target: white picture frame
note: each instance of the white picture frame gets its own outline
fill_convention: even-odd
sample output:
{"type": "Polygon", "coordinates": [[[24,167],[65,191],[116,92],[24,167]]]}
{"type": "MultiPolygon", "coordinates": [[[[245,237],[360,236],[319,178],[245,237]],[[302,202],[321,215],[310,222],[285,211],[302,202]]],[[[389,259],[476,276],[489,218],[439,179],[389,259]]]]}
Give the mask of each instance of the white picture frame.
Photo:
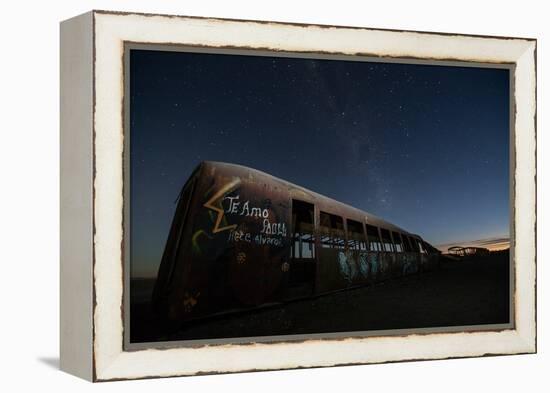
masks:
{"type": "Polygon", "coordinates": [[[92,11],[61,23],[61,276],[60,357],[63,370],[91,381],[98,381],[312,367],[528,353],[536,351],[536,40],[523,38],[467,36],[435,33],[216,19],[179,16],[92,11]],[[392,60],[428,62],[468,62],[510,65],[513,69],[513,100],[515,110],[511,135],[513,153],[511,254],[514,261],[513,278],[514,327],[492,331],[437,332],[354,338],[315,338],[297,342],[201,345],[160,349],[148,348],[125,350],[124,343],[124,85],[124,43],[186,46],[217,49],[224,48],[349,56],[366,56],[392,60]]]}

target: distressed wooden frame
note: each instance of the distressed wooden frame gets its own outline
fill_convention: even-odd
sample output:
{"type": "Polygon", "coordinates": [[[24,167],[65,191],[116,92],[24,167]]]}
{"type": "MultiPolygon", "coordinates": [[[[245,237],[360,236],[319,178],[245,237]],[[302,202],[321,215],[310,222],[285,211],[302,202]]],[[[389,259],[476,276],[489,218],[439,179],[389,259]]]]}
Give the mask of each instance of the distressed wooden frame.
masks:
{"type": "Polygon", "coordinates": [[[70,373],[94,381],[295,368],[524,353],[536,353],[536,39],[472,36],[327,26],[93,11],[61,23],[61,295],[60,336],[61,368],[70,373]],[[125,43],[144,43],[291,52],[306,54],[333,54],[422,61],[453,61],[513,65],[513,162],[511,200],[513,229],[511,239],[514,263],[514,327],[495,331],[446,332],[397,336],[329,339],[310,339],[300,342],[208,345],[159,349],[124,350],[123,280],[124,228],[123,222],[124,188],[123,174],[124,156],[124,69],[123,58],[125,43]]]}

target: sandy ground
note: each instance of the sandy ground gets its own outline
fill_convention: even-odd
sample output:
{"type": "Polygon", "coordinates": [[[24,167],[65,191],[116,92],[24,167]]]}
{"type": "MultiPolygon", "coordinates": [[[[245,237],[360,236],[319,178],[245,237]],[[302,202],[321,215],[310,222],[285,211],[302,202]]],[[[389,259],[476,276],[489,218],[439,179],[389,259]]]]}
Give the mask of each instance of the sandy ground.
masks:
{"type": "Polygon", "coordinates": [[[344,291],[311,299],[291,302],[254,311],[222,316],[189,324],[178,331],[167,331],[151,312],[147,294],[152,282],[133,282],[134,302],[131,309],[132,342],[201,339],[337,332],[452,326],[507,323],[509,318],[509,275],[508,252],[496,252],[484,258],[457,261],[443,260],[438,270],[388,281],[367,287],[344,291]]]}

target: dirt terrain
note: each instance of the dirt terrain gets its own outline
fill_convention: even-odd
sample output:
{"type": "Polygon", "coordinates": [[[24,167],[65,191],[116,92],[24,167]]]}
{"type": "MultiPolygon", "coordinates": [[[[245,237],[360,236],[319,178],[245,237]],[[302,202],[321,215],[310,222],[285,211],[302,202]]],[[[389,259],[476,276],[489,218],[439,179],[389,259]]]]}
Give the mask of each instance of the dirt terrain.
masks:
{"type": "Polygon", "coordinates": [[[257,310],[222,316],[192,323],[175,332],[168,332],[150,311],[148,296],[152,283],[144,281],[133,282],[134,303],[131,309],[132,325],[132,342],[223,338],[376,330],[509,323],[509,252],[492,252],[488,257],[455,261],[443,258],[439,270],[387,281],[366,287],[339,292],[311,299],[292,302],[257,310]]]}

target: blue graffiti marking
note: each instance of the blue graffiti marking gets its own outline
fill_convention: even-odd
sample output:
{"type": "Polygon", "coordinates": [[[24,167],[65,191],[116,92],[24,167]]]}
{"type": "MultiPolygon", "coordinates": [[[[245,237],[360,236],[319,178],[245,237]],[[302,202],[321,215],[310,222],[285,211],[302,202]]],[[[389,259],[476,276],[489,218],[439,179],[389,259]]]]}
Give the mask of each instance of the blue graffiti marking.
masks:
{"type": "Polygon", "coordinates": [[[338,256],[338,260],[339,264],[340,272],[344,279],[348,281],[349,282],[351,282],[351,275],[350,268],[347,261],[347,257],[344,252],[339,251],[338,256]]]}
{"type": "Polygon", "coordinates": [[[348,254],[347,257],[347,262],[350,269],[350,275],[352,280],[356,278],[358,274],[357,264],[353,257],[353,254],[348,254]]]}
{"type": "Polygon", "coordinates": [[[415,260],[414,256],[406,255],[405,258],[403,266],[403,274],[412,274],[417,272],[418,270],[418,265],[415,260]]]}
{"type": "Polygon", "coordinates": [[[376,253],[370,255],[370,258],[371,272],[374,276],[375,275],[378,273],[378,257],[376,253]]]}
{"type": "Polygon", "coordinates": [[[367,278],[369,274],[369,265],[367,259],[367,254],[365,253],[361,253],[359,257],[359,266],[361,275],[365,278],[367,278]]]}

